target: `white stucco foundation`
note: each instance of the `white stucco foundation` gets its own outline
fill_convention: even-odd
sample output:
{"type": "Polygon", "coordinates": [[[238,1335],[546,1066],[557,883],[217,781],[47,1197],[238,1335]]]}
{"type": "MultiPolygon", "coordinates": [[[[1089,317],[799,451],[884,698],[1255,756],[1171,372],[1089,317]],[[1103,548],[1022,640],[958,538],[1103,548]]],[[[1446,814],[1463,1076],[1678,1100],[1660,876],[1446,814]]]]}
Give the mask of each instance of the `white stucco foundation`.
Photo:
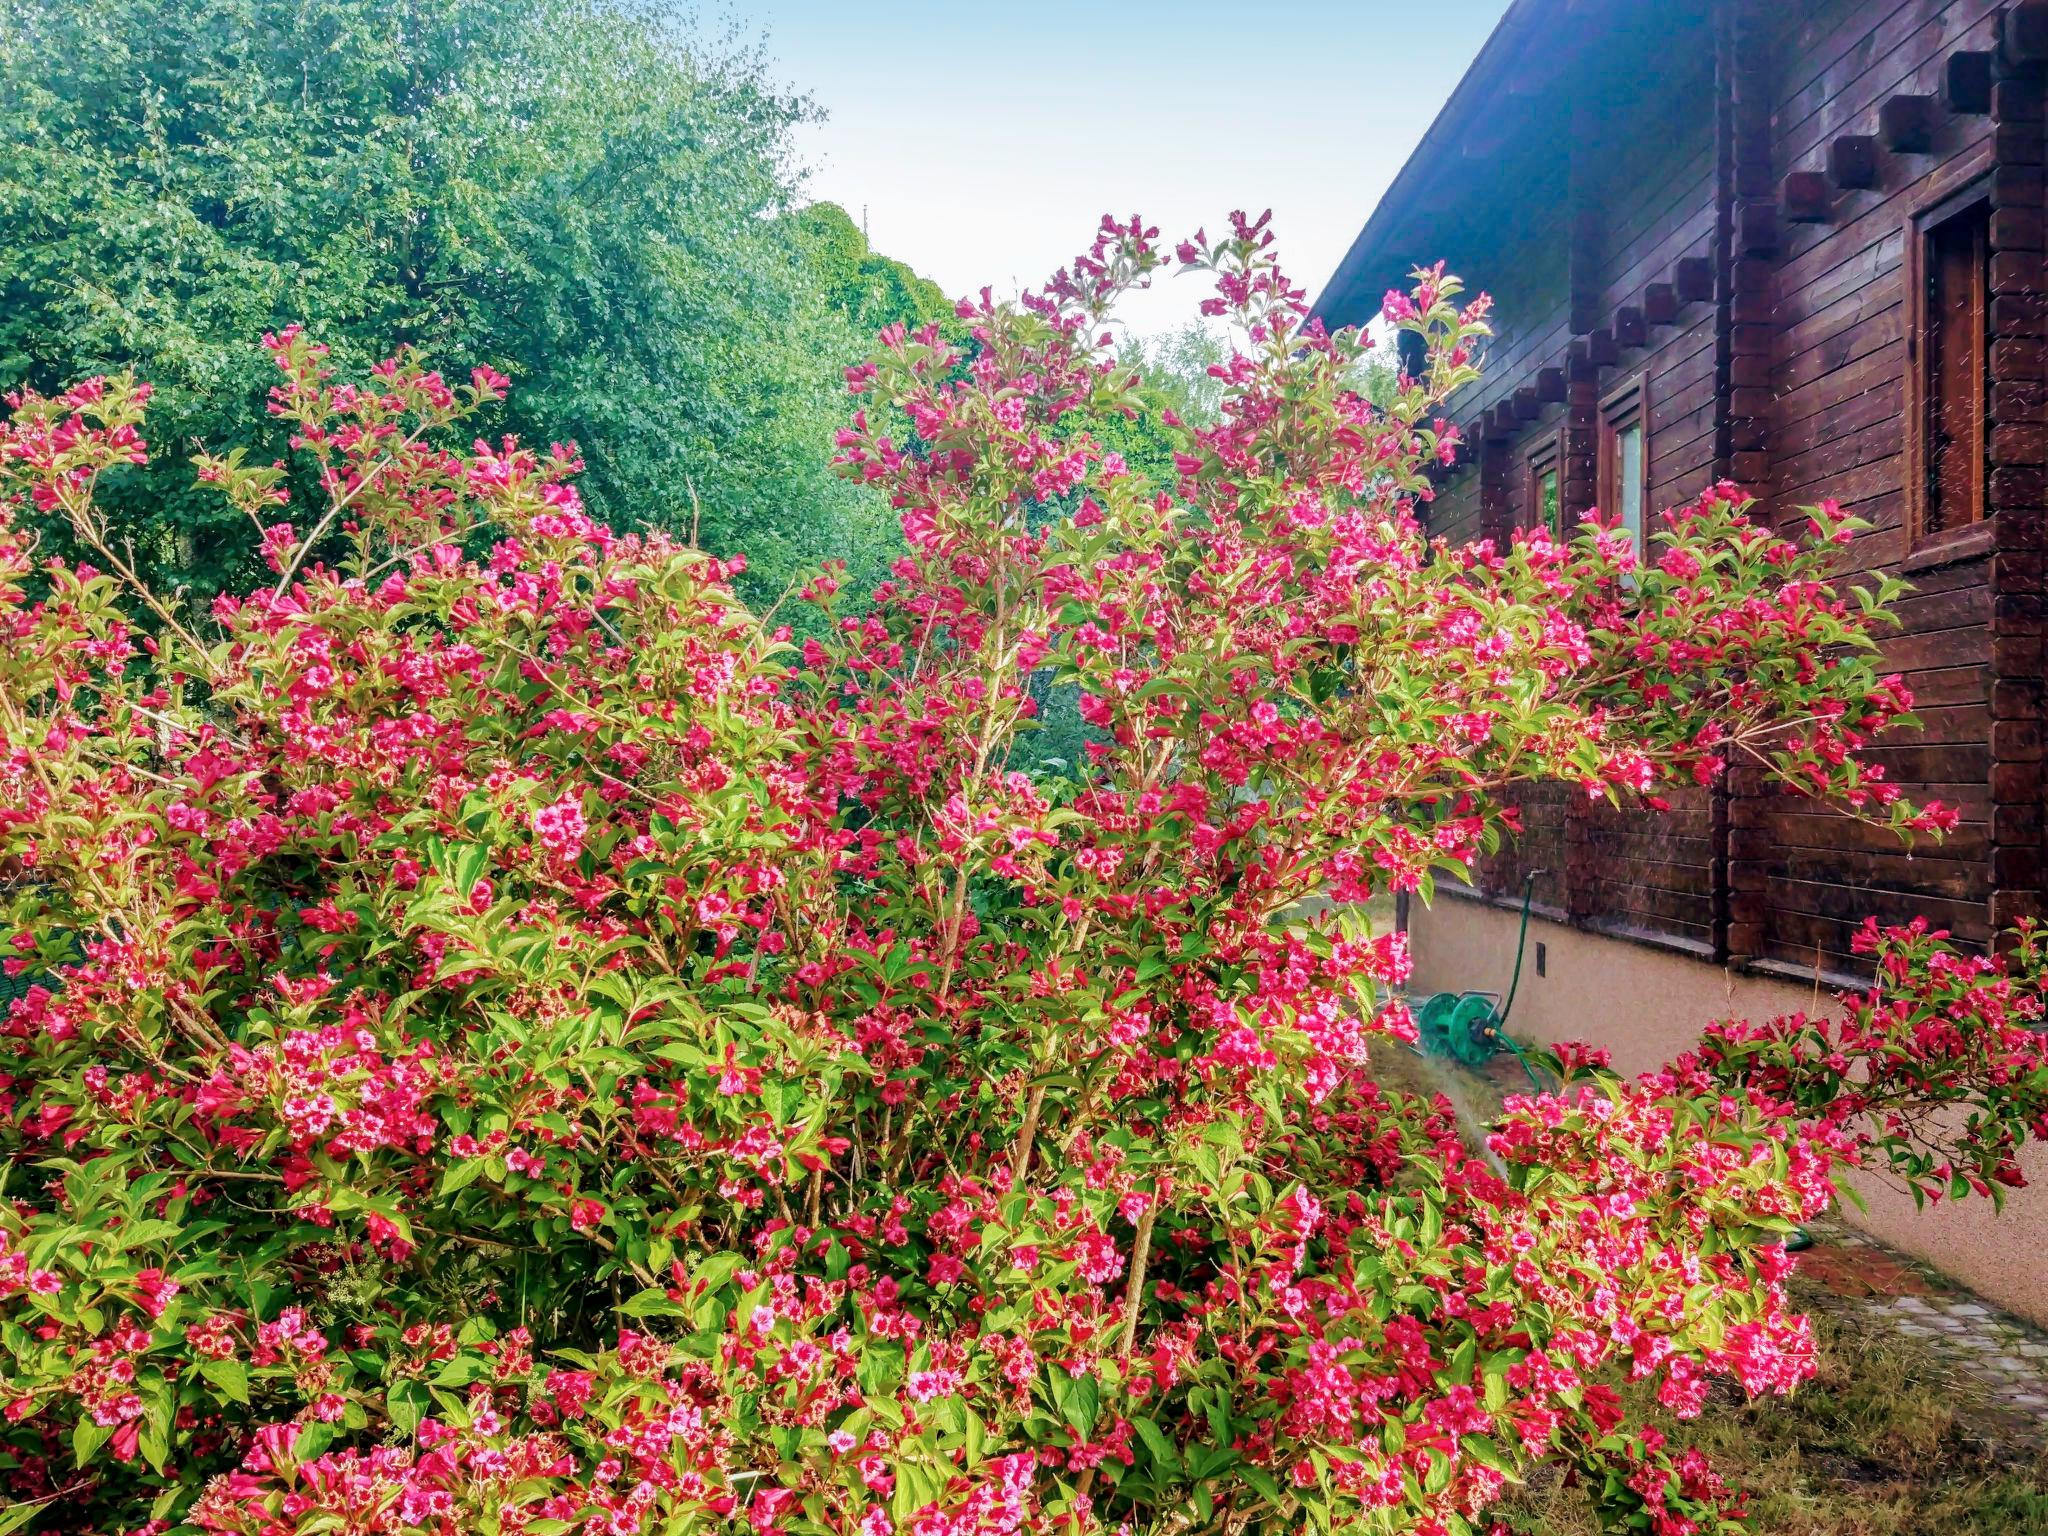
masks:
{"type": "MultiPolygon", "coordinates": [[[[1651,1071],[1689,1046],[1708,1023],[1732,1017],[1762,1017],[1815,1008],[1815,986],[1727,971],[1705,960],[1531,916],[1523,969],[1508,1028],[1517,1038],[1553,1042],[1577,1038],[1606,1048],[1622,1072],[1651,1071]],[[1544,946],[1544,974],[1537,974],[1537,944],[1544,946]]],[[[2034,1144],[2022,1160],[2030,1187],[2010,1192],[2002,1213],[1982,1199],[1918,1210],[1909,1196],[1870,1177],[1858,1182],[1868,1213],[1845,1205],[1841,1216],[1874,1236],[1933,1264],[2000,1306],[2040,1324],[2048,1324],[2048,1146],[2034,1144]]],[[[1506,992],[1513,966],[1519,913],[1462,897],[1439,896],[1433,909],[1414,903],[1409,919],[1417,995],[1444,990],[1506,992]]]]}

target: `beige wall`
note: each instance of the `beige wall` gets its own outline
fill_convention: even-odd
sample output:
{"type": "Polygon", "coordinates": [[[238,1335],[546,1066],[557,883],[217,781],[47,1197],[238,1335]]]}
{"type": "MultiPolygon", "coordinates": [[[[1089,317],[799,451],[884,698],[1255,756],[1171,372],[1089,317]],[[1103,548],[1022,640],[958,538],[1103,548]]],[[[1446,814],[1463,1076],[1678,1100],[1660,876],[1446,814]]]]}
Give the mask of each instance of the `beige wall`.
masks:
{"type": "MultiPolygon", "coordinates": [[[[1526,1040],[1585,1040],[1611,1051],[1616,1068],[1631,1073],[1655,1069],[1691,1044],[1705,1024],[1732,1017],[1764,1017],[1813,1007],[1814,987],[1770,978],[1738,975],[1682,954],[1580,930],[1532,916],[1520,984],[1509,1021],[1509,1033],[1526,1040]],[[1545,975],[1535,974],[1537,943],[1545,946],[1545,975]]],[[[2048,1325],[2048,1147],[2035,1143],[2022,1160],[2031,1186],[2013,1193],[1998,1214],[1985,1199],[1916,1210],[1910,1197],[1868,1178],[1858,1182],[1869,1213],[1845,1205],[1843,1216],[1882,1240],[1927,1260],[2004,1308],[2048,1325]]],[[[1512,973],[1519,913],[1458,897],[1440,896],[1433,910],[1416,903],[1409,920],[1415,961],[1414,993],[1475,990],[1505,993],[1512,973]]]]}

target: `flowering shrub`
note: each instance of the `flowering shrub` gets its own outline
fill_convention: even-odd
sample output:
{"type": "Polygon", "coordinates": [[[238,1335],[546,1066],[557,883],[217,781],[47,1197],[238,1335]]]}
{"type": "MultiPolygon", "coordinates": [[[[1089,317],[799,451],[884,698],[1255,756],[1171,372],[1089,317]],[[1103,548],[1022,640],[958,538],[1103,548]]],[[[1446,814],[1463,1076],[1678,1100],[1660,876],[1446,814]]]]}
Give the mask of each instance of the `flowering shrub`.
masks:
{"type": "Polygon", "coordinates": [[[407,355],[350,384],[298,333],[274,337],[279,414],[328,498],[301,513],[273,467],[202,456],[197,471],[248,516],[275,581],[210,609],[142,589],[94,491],[142,457],[146,388],[121,378],[18,401],[0,444],[0,839],[10,971],[32,983],[7,1016],[0,1227],[0,1525],[152,1533],[915,1533],[1484,1529],[1500,1489],[1543,1459],[1568,1463],[1618,1525],[1673,1535],[1714,1529],[1737,1502],[1702,1461],[1625,1417],[1613,1380],[1646,1377],[1684,1415],[1716,1374],[1783,1392],[1811,1368],[1781,1239],[1859,1159],[1944,1190],[2012,1183],[2014,1146],[2044,1129],[2038,941],[1993,964],[1919,934],[1879,936],[1880,986],[1834,1021],[1727,1027],[1664,1076],[1625,1083],[1574,1053],[1563,1094],[1513,1101],[1477,1159],[1447,1111],[1376,1084],[1370,1054],[1410,1038],[1400,938],[1368,931],[1351,903],[1456,869],[1507,829],[1500,791],[1536,776],[1635,797],[1745,761],[1903,831],[1939,830],[1856,755],[1911,700],[1871,659],[1888,589],[1841,591],[1827,573],[1853,522],[1821,508],[1804,543],[1752,524],[1726,488],[1665,516],[1650,563],[1600,521],[1499,549],[1430,547],[1411,511],[1457,443],[1436,407],[1472,375],[1486,308],[1437,271],[1386,305],[1430,359],[1383,411],[1345,389],[1367,340],[1310,325],[1255,223],[1223,239],[1180,247],[1243,332],[1219,424],[1187,434],[1174,485],[1148,484],[1093,439],[1133,388],[1101,337],[1108,305],[1168,260],[1140,224],[1114,225],[1041,295],[962,306],[972,354],[897,329],[849,380],[865,408],[841,438],[841,468],[894,497],[910,549],[871,607],[844,614],[830,573],[799,594],[832,618],[797,654],[729,594],[738,561],[595,525],[578,503],[575,450],[458,440],[507,387],[487,370],[453,386],[407,355]],[[1077,781],[1035,781],[1008,766],[1047,680],[1076,689],[1095,735],[1077,781]],[[61,517],[96,565],[37,563],[32,528],[61,517]]]}

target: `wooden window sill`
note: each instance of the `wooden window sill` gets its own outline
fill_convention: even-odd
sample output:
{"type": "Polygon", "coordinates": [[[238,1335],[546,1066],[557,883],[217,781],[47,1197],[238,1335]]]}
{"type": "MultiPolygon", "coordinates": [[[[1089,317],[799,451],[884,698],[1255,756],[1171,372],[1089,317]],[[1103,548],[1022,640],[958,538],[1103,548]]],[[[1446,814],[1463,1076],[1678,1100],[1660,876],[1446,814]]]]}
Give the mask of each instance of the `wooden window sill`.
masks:
{"type": "MultiPolygon", "coordinates": [[[[1437,883],[1435,894],[1449,896],[1458,901],[1466,901],[1519,913],[1522,906],[1522,898],[1516,894],[1486,891],[1445,878],[1437,883]]],[[[1532,900],[1530,906],[1531,916],[1562,925],[1569,923],[1568,916],[1563,908],[1545,902],[1532,900]]]]}
{"type": "Polygon", "coordinates": [[[1816,967],[1811,963],[1797,963],[1771,958],[1748,957],[1731,961],[1729,968],[1739,974],[1755,975],[1801,984],[1815,984],[1828,993],[1862,993],[1871,989],[1875,977],[1871,973],[1860,974],[1831,967],[1816,967]]]}
{"type": "Polygon", "coordinates": [[[1916,546],[1900,563],[1900,571],[1905,574],[1923,572],[1987,556],[1993,549],[1993,525],[1988,519],[1953,531],[1929,537],[1916,546]]]}
{"type": "MultiPolygon", "coordinates": [[[[1574,920],[1563,908],[1541,902],[1531,902],[1530,911],[1534,918],[1601,937],[1708,961],[1714,960],[1714,948],[1708,943],[1619,919],[1595,915],[1574,920]]],[[[1447,880],[1438,885],[1437,892],[1459,901],[1492,907],[1505,912],[1519,914],[1522,905],[1520,896],[1482,891],[1447,880]]]]}

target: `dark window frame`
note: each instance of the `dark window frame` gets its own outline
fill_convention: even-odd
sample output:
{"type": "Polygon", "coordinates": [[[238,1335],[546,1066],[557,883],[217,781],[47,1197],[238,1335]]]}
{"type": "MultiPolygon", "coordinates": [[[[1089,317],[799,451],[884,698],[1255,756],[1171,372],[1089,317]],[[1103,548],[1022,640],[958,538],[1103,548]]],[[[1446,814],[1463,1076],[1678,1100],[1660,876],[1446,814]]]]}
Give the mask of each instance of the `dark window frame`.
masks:
{"type": "Polygon", "coordinates": [[[1523,455],[1523,472],[1526,516],[1524,526],[1533,529],[1544,525],[1542,484],[1546,476],[1555,479],[1557,487],[1557,514],[1548,527],[1554,537],[1563,537],[1562,462],[1562,430],[1542,435],[1523,455]]]}
{"type": "Polygon", "coordinates": [[[1904,432],[1906,517],[1910,547],[1916,555],[1980,541],[1986,514],[1989,331],[1988,229],[1990,209],[1988,178],[1980,178],[1928,201],[1909,216],[1906,232],[1904,272],[1907,304],[1904,432]],[[1956,269],[1942,258],[1941,249],[1969,240],[1967,278],[1969,292],[1963,341],[1970,363],[1966,387],[1974,407],[1974,428],[1962,442],[1968,457],[1960,499],[1943,496],[1937,482],[1941,467],[1935,419],[1942,400],[1934,370],[1953,340],[1952,317],[1943,314],[1933,289],[1943,273],[1956,269]]]}
{"type": "Polygon", "coordinates": [[[1639,521],[1637,532],[1637,556],[1647,558],[1650,534],[1649,471],[1651,446],[1647,378],[1641,374],[1609,390],[1600,400],[1598,411],[1595,504],[1605,521],[1622,514],[1620,436],[1630,428],[1637,429],[1641,443],[1638,471],[1639,521]]]}

